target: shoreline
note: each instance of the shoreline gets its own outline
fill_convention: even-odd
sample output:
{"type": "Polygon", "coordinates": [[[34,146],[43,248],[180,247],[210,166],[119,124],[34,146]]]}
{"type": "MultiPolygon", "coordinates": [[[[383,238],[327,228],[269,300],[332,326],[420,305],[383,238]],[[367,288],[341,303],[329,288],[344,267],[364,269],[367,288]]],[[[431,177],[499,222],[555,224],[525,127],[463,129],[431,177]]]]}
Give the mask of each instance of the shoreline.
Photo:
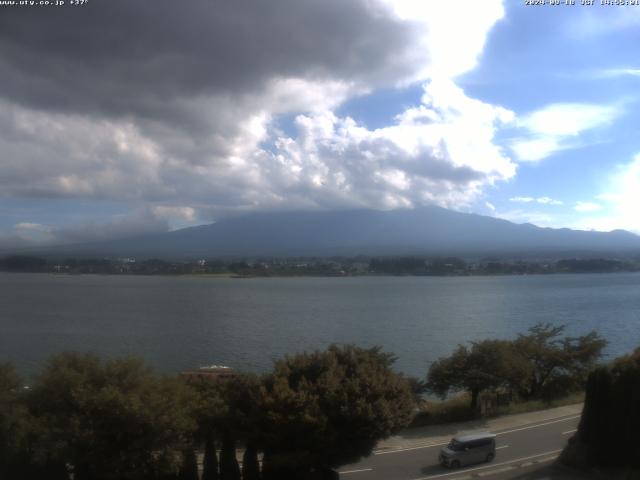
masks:
{"type": "Polygon", "coordinates": [[[422,277],[435,278],[444,278],[515,277],[560,275],[602,275],[625,274],[639,274],[640,270],[629,270],[594,272],[574,272],[570,271],[564,272],[554,271],[546,272],[505,273],[459,274],[408,274],[402,273],[394,274],[390,273],[334,274],[285,274],[263,275],[245,275],[228,272],[222,273],[147,273],[121,272],[62,272],[40,271],[14,271],[0,270],[0,274],[34,274],[47,275],[56,277],[97,276],[130,277],[165,277],[176,278],[180,277],[191,278],[238,279],[263,279],[286,278],[356,278],[369,277],[392,278],[418,278],[422,277]]]}

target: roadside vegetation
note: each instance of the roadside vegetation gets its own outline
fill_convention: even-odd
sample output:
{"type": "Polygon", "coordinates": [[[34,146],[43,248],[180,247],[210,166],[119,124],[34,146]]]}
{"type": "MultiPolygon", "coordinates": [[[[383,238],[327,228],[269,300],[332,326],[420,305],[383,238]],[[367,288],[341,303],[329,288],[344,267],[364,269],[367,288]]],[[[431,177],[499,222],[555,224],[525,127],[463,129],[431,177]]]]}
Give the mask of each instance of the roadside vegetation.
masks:
{"type": "Polygon", "coordinates": [[[93,355],[66,353],[53,357],[27,390],[11,365],[0,365],[0,478],[10,480],[70,480],[198,480],[197,452],[204,454],[203,480],[253,480],[322,479],[337,478],[334,468],[368,455],[379,440],[408,425],[414,412],[415,400],[407,379],[391,370],[395,358],[377,348],[363,349],[352,346],[332,346],[327,351],[289,356],[276,362],[273,371],[263,376],[237,375],[227,379],[214,379],[203,377],[171,377],[156,375],[136,359],[101,360],[93,355]],[[241,468],[236,456],[238,446],[245,452],[241,468]]]}
{"type": "Polygon", "coordinates": [[[412,422],[413,427],[472,420],[481,416],[487,417],[526,412],[581,402],[589,373],[596,367],[607,342],[594,331],[579,337],[563,336],[565,327],[542,323],[534,326],[513,340],[498,340],[490,339],[459,346],[449,356],[441,358],[431,365],[424,381],[412,380],[412,387],[418,395],[430,394],[429,398],[421,398],[418,411],[412,422]],[[434,401],[433,397],[440,397],[442,401],[434,401]]]}
{"type": "Polygon", "coordinates": [[[584,391],[577,391],[579,392],[570,393],[566,395],[551,399],[545,400],[539,400],[517,401],[497,408],[494,415],[498,416],[524,413],[559,407],[569,405],[583,403],[585,396],[584,391]]]}
{"type": "MultiPolygon", "coordinates": [[[[420,427],[461,422],[477,419],[480,415],[478,411],[469,408],[470,397],[468,393],[462,393],[442,401],[423,401],[420,406],[409,427],[420,427]]],[[[532,400],[526,401],[514,400],[507,404],[498,406],[493,410],[483,415],[483,417],[494,417],[538,411],[568,405],[583,403],[585,396],[584,392],[575,392],[549,400],[532,400]]]]}
{"type": "Polygon", "coordinates": [[[590,374],[587,382],[584,408],[577,432],[570,440],[561,457],[562,462],[571,466],[600,473],[603,478],[633,480],[640,478],[640,443],[637,438],[640,427],[640,347],[633,353],[616,359],[608,365],[599,367],[590,374]]]}
{"type": "MultiPolygon", "coordinates": [[[[406,427],[467,420],[478,416],[511,413],[575,402],[606,342],[593,332],[578,338],[562,337],[563,328],[540,323],[512,341],[488,340],[458,347],[451,355],[432,364],[425,382],[393,372],[394,356],[377,348],[364,349],[350,345],[330,347],[322,351],[287,356],[275,362],[272,371],[261,376],[237,373],[221,377],[197,374],[166,376],[155,374],[139,360],[130,358],[103,360],[91,354],[65,353],[53,357],[27,387],[10,364],[0,364],[0,478],[11,480],[195,480],[314,480],[337,479],[336,468],[369,455],[378,441],[406,427]],[[423,401],[424,391],[449,398],[443,402],[423,401]]],[[[610,370],[598,370],[600,377],[590,380],[591,390],[612,381],[600,379],[610,370]]],[[[614,376],[623,370],[622,362],[609,373],[614,376]]]]}
{"type": "Polygon", "coordinates": [[[541,322],[513,340],[486,340],[478,342],[471,342],[470,346],[460,345],[450,356],[439,359],[430,366],[424,390],[445,398],[452,393],[466,391],[469,395],[469,408],[474,411],[481,407],[480,402],[482,392],[495,392],[498,407],[502,396],[505,404],[515,401],[550,401],[584,389],[588,375],[600,358],[606,341],[594,331],[579,337],[562,336],[565,327],[541,322]]]}

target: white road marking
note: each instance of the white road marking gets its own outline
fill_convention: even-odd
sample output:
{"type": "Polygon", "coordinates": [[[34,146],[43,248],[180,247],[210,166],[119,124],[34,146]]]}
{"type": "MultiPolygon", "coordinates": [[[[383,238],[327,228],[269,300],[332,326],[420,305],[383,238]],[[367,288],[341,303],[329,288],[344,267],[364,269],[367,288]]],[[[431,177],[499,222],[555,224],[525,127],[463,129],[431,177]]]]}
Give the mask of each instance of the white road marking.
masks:
{"type": "Polygon", "coordinates": [[[463,474],[468,472],[487,469],[505,465],[514,464],[519,462],[528,460],[536,458],[555,454],[560,452],[561,448],[557,450],[555,450],[534,455],[515,459],[503,462],[490,464],[484,466],[466,469],[460,471],[456,471],[435,475],[413,479],[414,480],[429,480],[437,478],[441,478],[458,474],[463,474]]]}
{"type": "Polygon", "coordinates": [[[448,445],[449,441],[441,443],[426,444],[417,446],[398,449],[386,451],[382,451],[374,452],[374,455],[379,455],[395,453],[414,450],[428,448],[432,447],[448,445]]]}
{"type": "Polygon", "coordinates": [[[490,475],[492,475],[505,472],[516,468],[515,466],[509,465],[504,467],[503,467],[496,470],[492,470],[478,473],[477,476],[482,477],[490,475]]]}
{"type": "MultiPolygon", "coordinates": [[[[373,455],[380,455],[398,453],[402,452],[415,450],[447,445],[449,441],[441,443],[436,443],[424,444],[412,447],[402,448],[392,450],[382,451],[374,451],[373,455]]],[[[572,420],[580,417],[580,415],[574,415],[576,416],[566,417],[550,421],[544,423],[531,425],[510,430],[496,433],[496,435],[502,435],[506,434],[520,431],[539,427],[561,422],[566,421],[572,420]]]]}
{"type": "Polygon", "coordinates": [[[538,424],[528,426],[501,432],[496,433],[496,435],[501,435],[525,430],[539,427],[557,423],[561,422],[575,419],[580,417],[582,415],[577,415],[573,416],[538,424]]]}
{"type": "Polygon", "coordinates": [[[502,446],[496,447],[496,450],[501,449],[507,448],[510,446],[508,445],[504,445],[502,446]]]}
{"type": "Polygon", "coordinates": [[[573,429],[571,430],[569,430],[561,433],[563,434],[561,435],[565,435],[576,432],[577,430],[578,429],[573,429]]]}
{"type": "Polygon", "coordinates": [[[555,460],[557,457],[558,459],[558,455],[555,455],[550,457],[539,459],[534,460],[534,462],[540,464],[540,463],[544,463],[555,460]]]}
{"type": "Polygon", "coordinates": [[[344,471],[339,471],[338,473],[342,475],[345,474],[359,473],[362,472],[372,471],[374,469],[369,468],[367,469],[363,469],[344,471]]]}

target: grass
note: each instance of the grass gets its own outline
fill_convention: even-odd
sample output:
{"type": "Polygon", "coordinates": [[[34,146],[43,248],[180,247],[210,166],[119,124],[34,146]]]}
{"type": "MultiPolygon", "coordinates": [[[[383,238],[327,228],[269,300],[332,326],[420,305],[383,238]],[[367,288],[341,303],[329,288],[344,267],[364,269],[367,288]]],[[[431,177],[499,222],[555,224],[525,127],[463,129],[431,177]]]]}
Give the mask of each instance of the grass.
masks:
{"type": "Polygon", "coordinates": [[[422,406],[413,419],[409,427],[417,427],[465,421],[477,418],[476,413],[469,409],[470,397],[468,394],[464,393],[444,401],[425,401],[422,406]]]}
{"type": "MultiPolygon", "coordinates": [[[[478,418],[478,414],[470,409],[470,396],[464,393],[444,401],[425,401],[420,409],[416,414],[409,427],[418,427],[467,421],[478,418]]],[[[513,402],[506,406],[499,407],[494,414],[487,416],[492,417],[536,411],[584,402],[584,392],[577,392],[557,399],[548,401],[540,400],[513,402]]]]}
{"type": "Polygon", "coordinates": [[[498,416],[522,413],[552,408],[584,402],[585,395],[584,392],[578,392],[556,399],[547,401],[541,400],[537,400],[518,402],[514,402],[508,406],[498,407],[496,414],[491,416],[498,416]]]}

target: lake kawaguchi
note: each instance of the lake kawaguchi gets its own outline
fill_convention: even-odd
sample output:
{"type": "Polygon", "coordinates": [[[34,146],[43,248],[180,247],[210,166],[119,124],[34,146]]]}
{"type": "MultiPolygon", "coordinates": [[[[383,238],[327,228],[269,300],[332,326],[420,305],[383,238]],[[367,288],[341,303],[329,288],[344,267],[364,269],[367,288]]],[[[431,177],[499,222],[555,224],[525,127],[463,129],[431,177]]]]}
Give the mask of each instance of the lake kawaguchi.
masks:
{"type": "Polygon", "coordinates": [[[488,338],[512,338],[538,322],[567,325],[566,334],[576,336],[595,330],[607,339],[606,359],[627,353],[640,345],[640,273],[483,277],[424,277],[264,278],[237,279],[204,277],[57,275],[0,273],[0,361],[12,361],[25,376],[37,372],[50,355],[69,350],[94,352],[106,357],[134,354],[159,371],[174,372],[209,364],[223,364],[245,371],[262,372],[270,369],[273,361],[285,354],[322,349],[333,343],[352,343],[366,347],[378,345],[397,355],[396,370],[423,377],[432,361],[451,352],[457,344],[488,338]]]}

